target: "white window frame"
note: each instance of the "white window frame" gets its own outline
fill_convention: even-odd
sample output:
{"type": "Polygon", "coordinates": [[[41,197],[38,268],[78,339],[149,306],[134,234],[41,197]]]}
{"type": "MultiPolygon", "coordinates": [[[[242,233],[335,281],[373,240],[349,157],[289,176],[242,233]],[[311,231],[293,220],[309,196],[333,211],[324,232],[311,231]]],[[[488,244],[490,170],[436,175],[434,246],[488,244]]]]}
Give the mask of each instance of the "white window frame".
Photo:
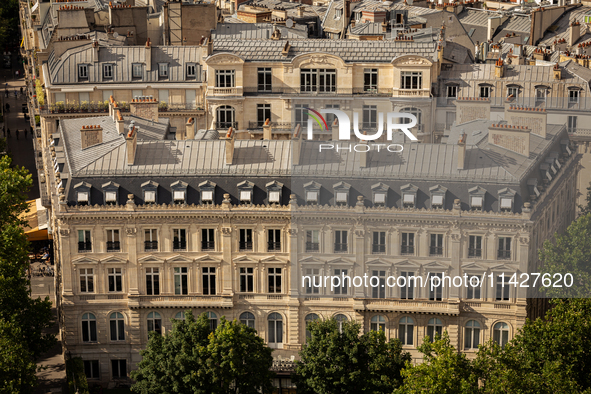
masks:
{"type": "Polygon", "coordinates": [[[123,292],[123,275],[122,268],[118,268],[114,267],[115,268],[107,268],[108,284],[108,292],[112,293],[113,292],[123,292]],[[111,290],[111,282],[113,285],[113,290],[111,290]]]}
{"type": "Polygon", "coordinates": [[[169,64],[167,63],[158,63],[158,74],[159,78],[168,78],[169,76],[169,64]]]}

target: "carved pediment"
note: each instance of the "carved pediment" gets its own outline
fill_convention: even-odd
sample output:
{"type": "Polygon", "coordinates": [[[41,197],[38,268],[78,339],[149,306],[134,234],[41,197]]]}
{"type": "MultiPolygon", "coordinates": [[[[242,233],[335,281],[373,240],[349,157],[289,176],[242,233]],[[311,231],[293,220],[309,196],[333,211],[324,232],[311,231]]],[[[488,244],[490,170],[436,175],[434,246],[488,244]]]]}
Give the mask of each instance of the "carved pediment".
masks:
{"type": "Polygon", "coordinates": [[[72,264],[98,264],[100,260],[86,256],[83,256],[72,260],[72,264]]]}
{"type": "Polygon", "coordinates": [[[234,54],[230,53],[218,53],[207,58],[206,61],[207,64],[239,64],[244,63],[244,60],[240,57],[234,54]]]}
{"type": "Polygon", "coordinates": [[[238,263],[255,263],[253,264],[259,263],[259,261],[258,259],[254,259],[248,256],[244,255],[243,255],[233,259],[233,262],[238,263]]]}
{"type": "Polygon", "coordinates": [[[353,265],[354,263],[354,261],[353,260],[340,257],[338,257],[327,261],[328,264],[335,265],[353,265]]]}
{"type": "Polygon", "coordinates": [[[127,259],[123,259],[119,257],[115,256],[111,255],[113,256],[108,256],[100,260],[100,263],[105,264],[127,264],[128,260],[127,259]]]}
{"type": "Polygon", "coordinates": [[[468,270],[479,270],[483,273],[485,273],[488,269],[488,267],[482,264],[471,262],[473,263],[469,263],[462,265],[461,269],[465,271],[468,270]]]}
{"type": "Polygon", "coordinates": [[[341,57],[331,54],[320,52],[316,52],[310,53],[303,54],[296,56],[292,59],[292,63],[295,68],[308,68],[333,66],[338,68],[339,67],[346,67],[345,63],[341,57]]]}
{"type": "Polygon", "coordinates": [[[419,269],[421,266],[418,264],[409,260],[404,260],[394,263],[394,266],[398,268],[408,268],[419,269]]]}
{"type": "Polygon", "coordinates": [[[206,263],[209,262],[218,263],[222,260],[213,257],[209,255],[205,255],[197,258],[194,261],[198,263],[202,263],[202,262],[206,263]]]}
{"type": "Polygon", "coordinates": [[[449,265],[440,263],[436,261],[434,261],[432,262],[427,264],[422,267],[427,270],[431,269],[440,270],[445,270],[449,269],[449,265]]]}
{"type": "Polygon", "coordinates": [[[264,263],[278,263],[283,264],[287,263],[287,260],[285,259],[279,258],[274,255],[273,255],[261,259],[261,262],[264,263]]]}
{"type": "Polygon", "coordinates": [[[432,66],[433,62],[423,57],[415,55],[404,55],[396,58],[392,61],[392,64],[398,66],[403,66],[407,65],[412,66],[432,66]]]}
{"type": "Polygon", "coordinates": [[[299,260],[300,265],[301,264],[324,264],[325,262],[325,261],[313,256],[309,256],[299,260]]]}
{"type": "Polygon", "coordinates": [[[172,257],[166,259],[167,262],[174,263],[183,263],[181,262],[192,263],[193,261],[193,260],[183,256],[179,255],[176,255],[172,257]]]}
{"type": "Polygon", "coordinates": [[[387,268],[391,267],[392,265],[392,263],[384,260],[380,258],[377,258],[366,262],[366,265],[371,265],[372,267],[376,267],[381,266],[387,268]]]}
{"type": "Polygon", "coordinates": [[[512,272],[516,271],[516,268],[508,265],[506,264],[501,264],[494,266],[490,267],[491,271],[500,272],[512,272]]]}
{"type": "Polygon", "coordinates": [[[153,255],[148,255],[138,259],[138,262],[145,263],[163,263],[164,261],[164,260],[153,255]]]}

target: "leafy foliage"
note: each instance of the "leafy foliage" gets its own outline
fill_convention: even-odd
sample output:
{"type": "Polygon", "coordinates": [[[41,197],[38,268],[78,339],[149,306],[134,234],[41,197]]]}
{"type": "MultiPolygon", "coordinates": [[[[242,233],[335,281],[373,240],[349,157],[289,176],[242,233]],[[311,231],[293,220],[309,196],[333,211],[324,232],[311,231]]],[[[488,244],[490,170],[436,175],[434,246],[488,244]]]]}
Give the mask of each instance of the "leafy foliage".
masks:
{"type": "Polygon", "coordinates": [[[311,335],[300,354],[301,358],[296,367],[296,374],[293,378],[297,385],[298,392],[324,394],[390,392],[401,383],[400,372],[405,362],[410,361],[410,355],[402,350],[401,344],[397,339],[387,343],[384,333],[372,331],[361,336],[359,334],[361,326],[356,322],[343,322],[341,333],[336,321],[332,319],[324,321],[318,320],[308,323],[308,329],[311,335]]]}
{"type": "Polygon", "coordinates": [[[271,350],[257,334],[255,330],[235,321],[228,321],[222,317],[218,326],[214,332],[210,332],[209,321],[206,314],[201,314],[196,320],[191,311],[186,311],[184,321],[173,321],[173,331],[163,336],[152,332],[146,349],[141,353],[143,358],[138,365],[138,370],[132,372],[132,377],[136,382],[131,390],[140,393],[193,393],[197,394],[258,393],[259,387],[265,392],[271,392],[271,379],[273,375],[270,371],[272,363],[271,350]]]}
{"type": "Polygon", "coordinates": [[[548,297],[560,298],[571,297],[580,298],[589,297],[591,294],[591,213],[579,217],[579,218],[569,225],[565,234],[561,235],[556,234],[554,243],[548,240],[544,242],[543,248],[539,252],[539,256],[542,263],[542,270],[546,273],[551,274],[553,284],[559,275],[572,274],[573,278],[573,283],[572,287],[543,287],[542,289],[548,297]],[[555,279],[553,275],[557,275],[555,279]]]}
{"type": "Polygon", "coordinates": [[[25,342],[23,340],[23,334],[21,329],[13,323],[0,320],[0,392],[10,394],[21,394],[34,393],[33,389],[36,383],[36,365],[33,361],[25,342]]]}
{"type": "Polygon", "coordinates": [[[418,349],[423,355],[423,363],[413,366],[408,362],[402,373],[405,385],[394,393],[407,394],[450,394],[473,393],[478,392],[478,380],[473,370],[471,362],[467,359],[465,354],[459,352],[451,345],[448,333],[444,332],[443,337],[437,336],[432,344],[427,336],[418,349]]]}
{"type": "Polygon", "coordinates": [[[89,394],[89,389],[88,382],[84,370],[84,366],[83,361],[80,357],[71,358],[66,361],[66,373],[69,391],[70,393],[89,394]]]}
{"type": "Polygon", "coordinates": [[[2,0],[0,3],[0,46],[3,48],[10,44],[14,44],[20,35],[18,26],[19,24],[19,13],[18,15],[19,5],[18,0],[2,0]]]}

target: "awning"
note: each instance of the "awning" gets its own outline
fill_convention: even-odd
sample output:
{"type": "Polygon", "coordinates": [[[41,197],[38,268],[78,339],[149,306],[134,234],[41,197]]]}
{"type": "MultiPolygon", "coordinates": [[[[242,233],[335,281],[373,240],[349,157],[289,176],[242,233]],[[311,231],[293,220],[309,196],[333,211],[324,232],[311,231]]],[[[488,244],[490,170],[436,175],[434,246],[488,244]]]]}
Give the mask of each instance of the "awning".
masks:
{"type": "Polygon", "coordinates": [[[21,214],[21,218],[27,221],[29,227],[25,228],[25,233],[29,241],[39,241],[53,239],[48,233],[48,223],[47,210],[41,205],[41,199],[37,199],[28,201],[29,207],[29,212],[21,214]]]}

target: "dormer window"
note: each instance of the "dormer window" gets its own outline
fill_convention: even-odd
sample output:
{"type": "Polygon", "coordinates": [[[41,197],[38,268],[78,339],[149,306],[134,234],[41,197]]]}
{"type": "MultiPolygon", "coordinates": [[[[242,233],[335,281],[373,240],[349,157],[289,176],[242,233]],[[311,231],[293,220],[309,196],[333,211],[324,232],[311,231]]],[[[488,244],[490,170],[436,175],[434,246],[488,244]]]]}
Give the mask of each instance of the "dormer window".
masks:
{"type": "Polygon", "coordinates": [[[510,212],[512,209],[512,204],[513,202],[511,198],[501,198],[501,203],[500,205],[501,211],[506,212],[510,212]]]}
{"type": "Polygon", "coordinates": [[[204,204],[213,204],[215,200],[215,193],[214,195],[216,184],[210,181],[204,181],[198,185],[201,192],[201,203],[204,204]]]}
{"type": "Polygon", "coordinates": [[[553,176],[551,172],[550,167],[548,164],[543,164],[540,166],[540,170],[541,172],[543,177],[545,177],[548,181],[552,181],[553,180],[553,176]]]}
{"type": "Polygon", "coordinates": [[[484,201],[486,190],[478,186],[476,186],[468,190],[469,196],[470,206],[471,210],[483,210],[484,206],[484,201]]]}
{"type": "Polygon", "coordinates": [[[416,205],[416,198],[418,190],[418,187],[414,185],[410,184],[407,184],[401,187],[402,201],[403,199],[403,206],[406,208],[414,208],[416,205]]]}
{"type": "Polygon", "coordinates": [[[266,184],[267,191],[268,195],[268,203],[271,204],[280,204],[282,195],[283,184],[276,181],[273,181],[266,184]]]}
{"type": "Polygon", "coordinates": [[[89,205],[91,204],[90,197],[90,191],[92,187],[90,183],[84,182],[82,182],[74,186],[74,189],[76,193],[77,203],[79,205],[89,205]]]}
{"type": "Polygon", "coordinates": [[[158,203],[157,196],[158,183],[157,183],[153,181],[144,182],[141,186],[143,190],[144,203],[148,204],[154,204],[158,203]]]}
{"type": "Polygon", "coordinates": [[[437,185],[432,187],[429,190],[431,194],[431,208],[434,209],[443,209],[444,204],[445,200],[445,196],[448,189],[440,185],[437,185]]]}
{"type": "Polygon", "coordinates": [[[119,184],[113,182],[109,182],[104,184],[103,183],[102,187],[104,194],[105,203],[108,204],[117,204],[118,198],[118,194],[119,184]]]}
{"type": "Polygon", "coordinates": [[[375,206],[384,206],[386,205],[387,195],[389,188],[388,186],[380,182],[371,186],[371,187],[373,194],[373,202],[375,206]]]}
{"type": "Polygon", "coordinates": [[[237,185],[239,193],[239,197],[241,205],[242,204],[251,204],[253,199],[253,193],[254,183],[246,180],[237,185]]]}
{"type": "Polygon", "coordinates": [[[168,70],[169,66],[168,63],[159,63],[158,66],[158,75],[160,79],[167,79],[168,77],[168,70]]]}
{"type": "Polygon", "coordinates": [[[79,64],[78,67],[78,76],[80,80],[87,80],[88,78],[88,65],[84,64],[79,64]]]}
{"type": "Polygon", "coordinates": [[[171,184],[171,188],[173,196],[173,202],[176,204],[186,204],[187,188],[188,184],[179,180],[171,184]]]}
{"type": "Polygon", "coordinates": [[[340,206],[346,206],[348,203],[349,197],[349,193],[350,185],[347,183],[343,182],[339,182],[334,185],[333,186],[335,197],[335,205],[340,206]]]}
{"type": "Polygon", "coordinates": [[[513,96],[516,100],[519,96],[519,94],[520,86],[516,85],[511,85],[507,87],[507,97],[513,96]]]}
{"type": "Polygon", "coordinates": [[[579,88],[575,87],[571,87],[573,88],[569,88],[569,104],[574,104],[579,103],[580,93],[580,92],[579,88]]]}
{"type": "Polygon", "coordinates": [[[143,64],[141,63],[133,63],[132,66],[132,78],[135,79],[141,79],[143,75],[143,64]]]}
{"type": "Polygon", "coordinates": [[[513,212],[514,200],[516,194],[515,190],[509,188],[505,188],[498,191],[499,196],[499,210],[502,212],[513,212]]]}
{"type": "Polygon", "coordinates": [[[304,186],[306,202],[307,205],[314,205],[319,204],[319,197],[320,189],[321,185],[318,183],[313,181],[302,185],[304,186]]]}
{"type": "Polygon", "coordinates": [[[334,19],[340,19],[342,17],[343,13],[343,9],[335,9],[335,14],[334,19]]]}
{"type": "Polygon", "coordinates": [[[103,67],[103,78],[106,79],[112,79],[113,77],[113,65],[111,64],[104,64],[103,67]]]}

